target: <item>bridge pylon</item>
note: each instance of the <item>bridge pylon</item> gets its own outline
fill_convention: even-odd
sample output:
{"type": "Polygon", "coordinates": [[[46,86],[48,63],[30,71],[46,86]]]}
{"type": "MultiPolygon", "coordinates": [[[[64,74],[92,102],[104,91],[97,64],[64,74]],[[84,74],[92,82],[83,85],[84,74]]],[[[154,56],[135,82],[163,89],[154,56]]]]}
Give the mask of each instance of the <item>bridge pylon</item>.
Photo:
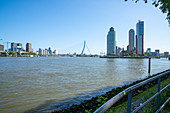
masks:
{"type": "Polygon", "coordinates": [[[84,40],[84,44],[83,49],[81,53],[81,56],[84,56],[84,54],[83,54],[86,46],[90,54],[91,55],[90,51],[86,43],[86,40],[84,40]]]}

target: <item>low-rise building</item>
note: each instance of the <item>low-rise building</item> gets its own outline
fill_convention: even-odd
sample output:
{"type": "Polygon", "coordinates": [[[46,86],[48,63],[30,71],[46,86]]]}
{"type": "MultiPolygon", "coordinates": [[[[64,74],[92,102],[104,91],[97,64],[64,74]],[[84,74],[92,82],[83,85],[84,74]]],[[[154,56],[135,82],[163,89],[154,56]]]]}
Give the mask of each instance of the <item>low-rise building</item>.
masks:
{"type": "Polygon", "coordinates": [[[151,51],[151,48],[147,48],[146,53],[148,55],[150,55],[151,51]]]}
{"type": "Polygon", "coordinates": [[[164,57],[164,53],[160,53],[160,57],[164,57]]]}
{"type": "Polygon", "coordinates": [[[160,56],[159,51],[159,49],[155,50],[155,52],[156,56],[160,56]]]}
{"type": "Polygon", "coordinates": [[[4,51],[4,45],[0,44],[0,51],[4,51]]]}
{"type": "Polygon", "coordinates": [[[38,53],[38,54],[43,55],[43,51],[40,47],[38,53]]]}
{"type": "Polygon", "coordinates": [[[169,57],[169,52],[164,52],[164,57],[169,57]]]}
{"type": "Polygon", "coordinates": [[[12,42],[11,45],[11,51],[19,52],[23,50],[22,45],[22,43],[16,43],[12,42]]]}

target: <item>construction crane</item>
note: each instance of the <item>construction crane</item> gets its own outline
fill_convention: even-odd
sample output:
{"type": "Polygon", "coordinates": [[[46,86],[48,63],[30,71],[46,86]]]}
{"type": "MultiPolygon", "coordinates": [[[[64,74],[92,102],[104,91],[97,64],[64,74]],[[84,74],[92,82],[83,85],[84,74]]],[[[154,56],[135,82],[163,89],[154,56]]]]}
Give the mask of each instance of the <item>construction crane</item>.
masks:
{"type": "Polygon", "coordinates": [[[8,51],[8,45],[11,43],[7,41],[8,42],[2,42],[5,43],[7,44],[7,53],[8,51]]]}

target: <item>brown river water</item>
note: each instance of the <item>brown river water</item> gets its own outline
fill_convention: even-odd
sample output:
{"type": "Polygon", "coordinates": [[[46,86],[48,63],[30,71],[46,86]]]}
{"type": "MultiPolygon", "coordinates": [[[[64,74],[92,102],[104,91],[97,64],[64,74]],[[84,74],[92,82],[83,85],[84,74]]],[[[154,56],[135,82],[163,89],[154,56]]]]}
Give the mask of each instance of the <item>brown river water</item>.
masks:
{"type": "MultiPolygon", "coordinates": [[[[55,110],[59,108],[64,108],[70,105],[75,103],[79,103],[84,100],[89,99],[94,96],[105,93],[107,91],[111,90],[111,88],[121,86],[129,83],[133,81],[147,77],[148,65],[148,59],[122,59],[118,58],[114,59],[109,59],[94,57],[32,57],[34,58],[26,57],[0,57],[0,113],[9,113],[14,112],[18,113],[23,112],[30,112],[30,110],[41,112],[46,112],[55,110]]],[[[151,59],[151,74],[155,74],[170,68],[170,60],[163,58],[159,59],[151,59]]]]}

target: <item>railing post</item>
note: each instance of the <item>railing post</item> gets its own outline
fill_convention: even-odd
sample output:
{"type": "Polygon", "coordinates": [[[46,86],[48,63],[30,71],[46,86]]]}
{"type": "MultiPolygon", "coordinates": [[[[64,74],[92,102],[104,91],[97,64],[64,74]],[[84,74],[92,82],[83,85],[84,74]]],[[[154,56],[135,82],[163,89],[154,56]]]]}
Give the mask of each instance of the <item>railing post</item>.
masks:
{"type": "Polygon", "coordinates": [[[131,113],[131,100],[132,92],[131,90],[128,94],[128,102],[127,109],[127,113],[131,113]]]}
{"type": "MultiPolygon", "coordinates": [[[[160,97],[160,93],[157,97],[157,110],[160,109],[160,100],[161,102],[160,97]]],[[[160,76],[158,79],[158,94],[160,91],[160,76]]],[[[159,113],[160,113],[160,112],[159,111],[159,113]]]]}
{"type": "Polygon", "coordinates": [[[150,76],[150,71],[151,65],[150,67],[151,63],[151,58],[149,56],[149,60],[148,69],[148,76],[150,76]]]}

